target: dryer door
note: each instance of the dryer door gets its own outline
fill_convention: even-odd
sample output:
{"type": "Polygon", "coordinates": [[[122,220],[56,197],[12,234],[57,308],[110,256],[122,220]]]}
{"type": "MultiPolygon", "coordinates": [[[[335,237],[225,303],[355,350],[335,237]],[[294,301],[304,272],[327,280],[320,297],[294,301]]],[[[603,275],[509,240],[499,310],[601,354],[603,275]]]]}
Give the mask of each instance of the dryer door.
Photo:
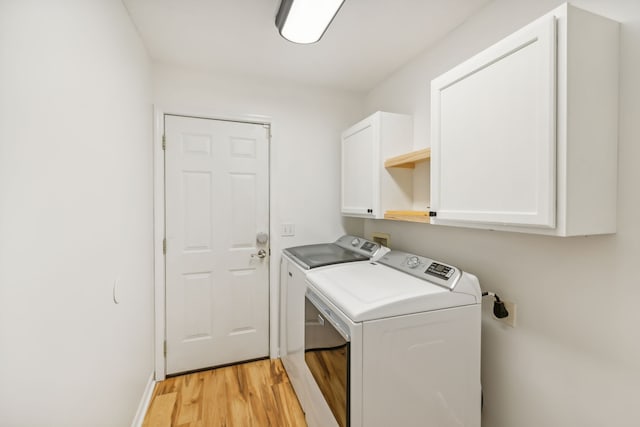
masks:
{"type": "Polygon", "coordinates": [[[341,427],[349,426],[350,412],[349,407],[350,385],[350,340],[348,329],[337,319],[333,315],[332,311],[311,292],[307,291],[305,302],[305,362],[331,410],[336,420],[341,427]]]}

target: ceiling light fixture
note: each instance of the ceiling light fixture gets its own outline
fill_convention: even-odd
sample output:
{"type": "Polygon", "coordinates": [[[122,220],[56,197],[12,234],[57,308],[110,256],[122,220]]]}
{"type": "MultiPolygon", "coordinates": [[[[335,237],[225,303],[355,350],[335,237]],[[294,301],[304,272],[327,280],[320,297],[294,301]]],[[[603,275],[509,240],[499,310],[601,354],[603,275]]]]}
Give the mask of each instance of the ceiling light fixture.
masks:
{"type": "Polygon", "coordinates": [[[342,5],[345,0],[281,0],[275,23],[282,37],[294,43],[307,44],[317,42],[323,35],[331,22],[342,5]]]}

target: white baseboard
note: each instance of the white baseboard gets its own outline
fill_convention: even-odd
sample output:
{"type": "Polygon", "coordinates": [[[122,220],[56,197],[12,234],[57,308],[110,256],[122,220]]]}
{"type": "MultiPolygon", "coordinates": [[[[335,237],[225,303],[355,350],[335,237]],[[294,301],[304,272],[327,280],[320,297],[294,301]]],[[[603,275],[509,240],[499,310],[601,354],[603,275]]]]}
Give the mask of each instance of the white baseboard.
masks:
{"type": "Polygon", "coordinates": [[[141,399],[135,416],[131,425],[131,427],[141,427],[143,423],[144,419],[149,407],[154,389],[155,384],[154,375],[153,371],[150,376],[141,399]]]}

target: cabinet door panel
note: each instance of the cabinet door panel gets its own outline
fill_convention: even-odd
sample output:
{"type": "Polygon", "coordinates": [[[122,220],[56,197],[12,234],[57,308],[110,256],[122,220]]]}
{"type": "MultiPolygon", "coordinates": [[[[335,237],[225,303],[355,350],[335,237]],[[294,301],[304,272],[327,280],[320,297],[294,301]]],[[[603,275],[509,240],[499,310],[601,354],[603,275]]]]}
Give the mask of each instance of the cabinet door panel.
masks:
{"type": "Polygon", "coordinates": [[[432,170],[431,207],[438,214],[433,223],[453,221],[522,225],[554,228],[555,224],[555,54],[555,19],[551,16],[537,21],[434,80],[432,84],[432,170]]]}
{"type": "Polygon", "coordinates": [[[350,134],[343,137],[342,146],[342,172],[343,176],[342,183],[342,212],[346,214],[370,215],[372,216],[376,214],[375,210],[377,205],[376,194],[377,188],[376,184],[377,176],[375,167],[376,161],[374,153],[378,153],[378,148],[375,144],[376,139],[374,126],[368,122],[350,134]]]}

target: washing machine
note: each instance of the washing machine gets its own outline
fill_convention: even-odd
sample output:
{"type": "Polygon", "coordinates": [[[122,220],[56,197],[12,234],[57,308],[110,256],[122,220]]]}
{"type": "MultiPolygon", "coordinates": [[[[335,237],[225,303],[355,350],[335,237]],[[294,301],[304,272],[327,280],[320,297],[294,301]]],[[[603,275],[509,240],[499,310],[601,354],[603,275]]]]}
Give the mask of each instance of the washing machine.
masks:
{"type": "Polygon", "coordinates": [[[319,420],[330,419],[332,415],[330,408],[324,401],[320,390],[315,383],[305,362],[305,314],[306,276],[308,272],[333,268],[338,265],[344,265],[375,260],[387,253],[390,249],[357,236],[345,235],[333,242],[293,247],[284,249],[281,257],[280,284],[280,339],[279,348],[281,360],[308,420],[319,420]]]}
{"type": "Polygon", "coordinates": [[[481,291],[477,277],[453,266],[421,256],[392,250],[378,260],[337,265],[329,269],[311,270],[306,276],[305,327],[305,362],[313,380],[320,393],[307,396],[307,407],[330,407],[331,417],[325,412],[306,418],[310,426],[386,427],[391,426],[480,427],[481,403],[480,360],[481,332],[481,291]]]}

